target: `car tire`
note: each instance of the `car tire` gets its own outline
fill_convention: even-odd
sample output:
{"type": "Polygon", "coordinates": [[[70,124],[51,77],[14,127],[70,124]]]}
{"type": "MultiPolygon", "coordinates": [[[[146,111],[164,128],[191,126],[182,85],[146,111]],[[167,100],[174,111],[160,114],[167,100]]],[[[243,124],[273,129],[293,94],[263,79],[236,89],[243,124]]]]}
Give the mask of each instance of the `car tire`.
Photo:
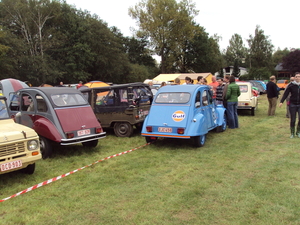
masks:
{"type": "Polygon", "coordinates": [[[88,147],[93,148],[97,146],[98,144],[98,139],[96,140],[94,140],[86,142],[82,142],[82,144],[84,147],[88,147]]]}
{"type": "Polygon", "coordinates": [[[206,134],[205,134],[203,135],[202,135],[194,137],[194,146],[196,147],[200,147],[204,146],[206,139],[206,134]]]}
{"type": "Polygon", "coordinates": [[[31,164],[29,164],[26,168],[22,169],[22,173],[23,172],[27,174],[31,174],[30,175],[34,173],[35,169],[35,163],[31,164]]]}
{"type": "Polygon", "coordinates": [[[251,116],[255,116],[255,107],[252,107],[251,110],[251,116]]]}
{"type": "Polygon", "coordinates": [[[43,159],[45,159],[51,156],[52,154],[52,148],[51,141],[48,139],[42,136],[39,136],[40,144],[40,149],[42,156],[43,159]]]}
{"type": "Polygon", "coordinates": [[[121,137],[130,137],[133,133],[133,127],[130,123],[126,122],[118,122],[114,124],[114,132],[116,136],[121,137]]]}
{"type": "Polygon", "coordinates": [[[145,139],[146,139],[146,143],[150,143],[156,141],[157,139],[157,137],[152,137],[146,136],[145,139]]]}
{"type": "Polygon", "coordinates": [[[227,126],[227,120],[226,115],[224,112],[223,121],[222,125],[217,127],[216,130],[216,132],[224,132],[226,130],[227,126]]]}

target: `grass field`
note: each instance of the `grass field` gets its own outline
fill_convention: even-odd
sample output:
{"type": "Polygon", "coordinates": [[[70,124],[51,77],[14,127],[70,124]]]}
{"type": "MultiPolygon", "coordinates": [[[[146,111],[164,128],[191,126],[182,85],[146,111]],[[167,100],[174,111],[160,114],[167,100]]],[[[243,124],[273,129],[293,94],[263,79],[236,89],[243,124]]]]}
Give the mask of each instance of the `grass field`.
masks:
{"type": "MultiPolygon", "coordinates": [[[[300,138],[289,139],[289,119],[285,118],[285,107],[276,110],[276,117],[268,117],[266,95],[259,98],[259,107],[254,117],[247,112],[240,112],[239,117],[240,129],[227,130],[222,133],[209,132],[204,148],[194,148],[189,140],[165,139],[123,155],[100,162],[45,186],[0,203],[0,224],[74,224],[78,225],[89,224],[176,224],[271,224],[300,224],[300,138]]],[[[99,141],[98,147],[92,150],[84,148],[80,145],[58,148],[51,159],[37,161],[35,174],[27,175],[17,172],[0,175],[0,200],[5,198],[39,183],[90,164],[104,158],[145,144],[145,139],[136,132],[132,138],[117,138],[109,131],[107,137],[99,141]]]]}

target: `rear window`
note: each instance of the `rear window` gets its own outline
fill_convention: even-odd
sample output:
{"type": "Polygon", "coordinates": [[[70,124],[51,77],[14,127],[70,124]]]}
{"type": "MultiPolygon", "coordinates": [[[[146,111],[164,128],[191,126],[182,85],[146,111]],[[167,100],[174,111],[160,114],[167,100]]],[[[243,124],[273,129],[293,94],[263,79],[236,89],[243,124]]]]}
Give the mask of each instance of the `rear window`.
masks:
{"type": "Polygon", "coordinates": [[[283,80],[278,80],[277,83],[285,83],[285,81],[283,80]]]}
{"type": "Polygon", "coordinates": [[[155,101],[155,103],[185,103],[189,102],[190,98],[190,93],[182,92],[166,92],[162,93],[159,93],[156,98],[155,101]]]}
{"type": "Polygon", "coordinates": [[[78,94],[61,94],[59,95],[51,95],[51,98],[52,100],[56,106],[69,106],[80,105],[84,105],[88,104],[86,100],[84,99],[82,95],[78,94]]]}
{"type": "Polygon", "coordinates": [[[248,86],[246,85],[239,85],[240,91],[241,92],[248,92],[248,86]]]}

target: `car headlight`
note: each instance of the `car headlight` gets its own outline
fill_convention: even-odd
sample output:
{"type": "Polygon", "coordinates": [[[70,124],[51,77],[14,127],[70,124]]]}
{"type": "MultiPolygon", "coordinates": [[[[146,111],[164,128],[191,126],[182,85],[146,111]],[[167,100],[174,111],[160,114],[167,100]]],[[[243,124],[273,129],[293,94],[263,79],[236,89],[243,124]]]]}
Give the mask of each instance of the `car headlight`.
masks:
{"type": "Polygon", "coordinates": [[[33,151],[31,150],[37,150],[39,147],[39,141],[37,140],[31,140],[27,142],[28,151],[29,150],[33,151]]]}

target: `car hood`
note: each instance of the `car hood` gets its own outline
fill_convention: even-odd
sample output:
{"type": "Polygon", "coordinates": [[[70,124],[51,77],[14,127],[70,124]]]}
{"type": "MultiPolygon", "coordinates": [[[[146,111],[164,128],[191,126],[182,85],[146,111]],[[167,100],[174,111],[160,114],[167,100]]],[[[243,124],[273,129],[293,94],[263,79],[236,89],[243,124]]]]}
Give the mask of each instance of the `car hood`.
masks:
{"type": "Polygon", "coordinates": [[[35,137],[38,138],[38,137],[35,131],[32,129],[23,125],[15,123],[13,119],[7,119],[5,120],[0,120],[0,143],[4,143],[12,141],[22,140],[22,141],[27,138],[31,138],[35,137]]]}
{"type": "Polygon", "coordinates": [[[88,129],[90,128],[99,127],[100,125],[91,107],[89,106],[85,106],[81,107],[75,107],[61,108],[55,109],[56,114],[64,132],[68,132],[76,130],[88,129]]]}
{"type": "Polygon", "coordinates": [[[190,107],[189,105],[179,106],[173,105],[175,106],[163,105],[152,105],[147,120],[147,125],[154,126],[163,126],[182,127],[186,127],[188,116],[188,111],[190,107]]]}

